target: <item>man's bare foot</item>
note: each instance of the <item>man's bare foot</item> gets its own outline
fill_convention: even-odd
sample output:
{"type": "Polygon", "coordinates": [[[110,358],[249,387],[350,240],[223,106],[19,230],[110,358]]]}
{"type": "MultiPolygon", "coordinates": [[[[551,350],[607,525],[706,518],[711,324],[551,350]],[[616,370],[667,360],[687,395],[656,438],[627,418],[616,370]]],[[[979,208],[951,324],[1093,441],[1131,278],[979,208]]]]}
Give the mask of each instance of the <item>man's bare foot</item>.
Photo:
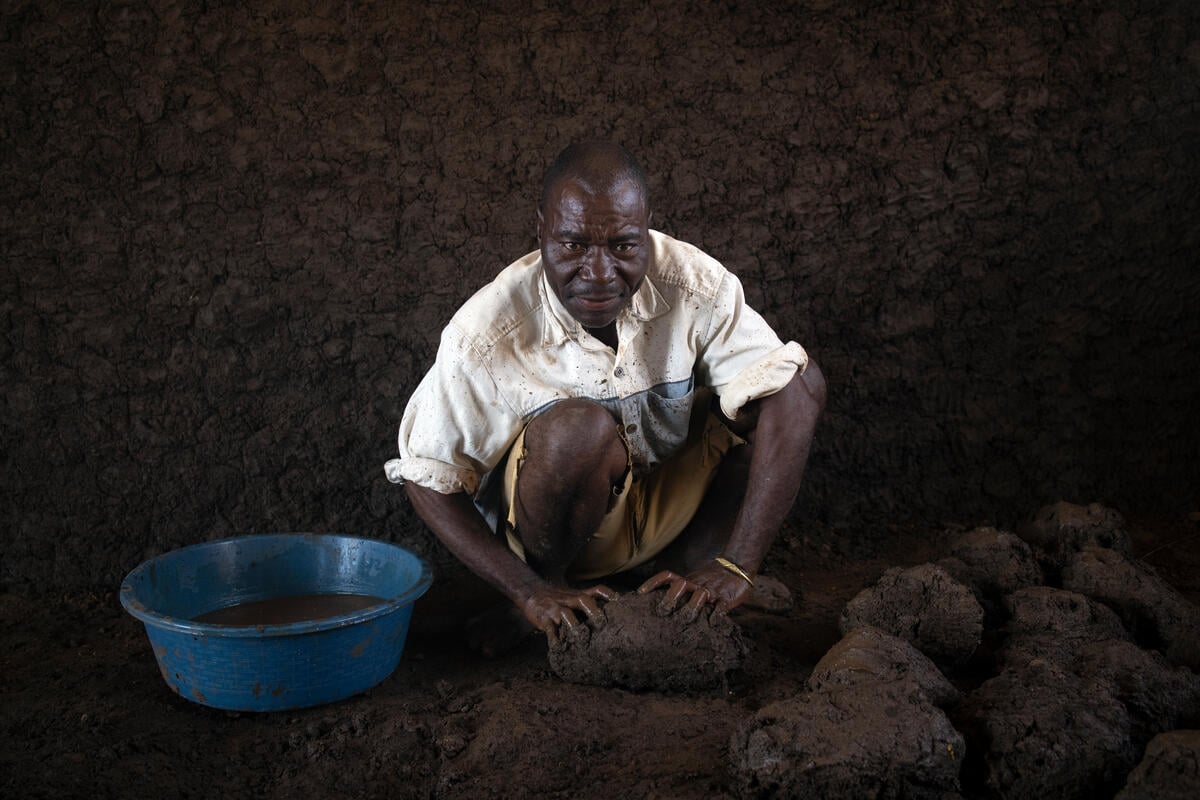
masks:
{"type": "Polygon", "coordinates": [[[486,610],[468,620],[465,627],[467,643],[470,648],[488,658],[499,656],[515,648],[535,630],[533,626],[518,609],[508,602],[504,602],[486,610]]]}
{"type": "Polygon", "coordinates": [[[792,609],[795,602],[791,590],[779,580],[770,576],[760,574],[756,576],[749,596],[743,604],[744,607],[776,613],[781,613],[792,609]]]}

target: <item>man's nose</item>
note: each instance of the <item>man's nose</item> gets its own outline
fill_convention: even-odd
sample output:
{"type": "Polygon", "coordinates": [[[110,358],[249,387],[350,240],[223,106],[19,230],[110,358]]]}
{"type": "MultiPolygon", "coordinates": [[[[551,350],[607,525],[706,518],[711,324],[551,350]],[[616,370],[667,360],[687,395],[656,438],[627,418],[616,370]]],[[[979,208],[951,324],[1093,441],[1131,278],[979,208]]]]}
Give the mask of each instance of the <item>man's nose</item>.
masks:
{"type": "Polygon", "coordinates": [[[615,280],[617,276],[614,261],[604,247],[590,247],[588,251],[581,271],[583,279],[590,283],[607,283],[615,280]]]}

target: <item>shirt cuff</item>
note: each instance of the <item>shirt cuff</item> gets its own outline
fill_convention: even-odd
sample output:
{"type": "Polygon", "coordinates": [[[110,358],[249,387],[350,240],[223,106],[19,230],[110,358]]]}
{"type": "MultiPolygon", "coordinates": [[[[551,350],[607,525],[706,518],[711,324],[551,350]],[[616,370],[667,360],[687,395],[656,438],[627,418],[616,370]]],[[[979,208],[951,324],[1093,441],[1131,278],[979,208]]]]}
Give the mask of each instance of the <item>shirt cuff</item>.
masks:
{"type": "Polygon", "coordinates": [[[437,460],[410,456],[402,459],[391,459],[384,464],[386,478],[392,483],[403,484],[410,481],[416,484],[443,494],[449,494],[461,491],[473,495],[478,487],[479,479],[474,471],[456,466],[437,460]]]}
{"type": "Polygon", "coordinates": [[[797,342],[791,341],[772,351],[763,358],[739,372],[731,381],[720,387],[715,387],[720,399],[721,410],[728,419],[735,419],[743,406],[747,403],[775,393],[784,388],[796,374],[802,373],[807,366],[808,354],[797,342]]]}

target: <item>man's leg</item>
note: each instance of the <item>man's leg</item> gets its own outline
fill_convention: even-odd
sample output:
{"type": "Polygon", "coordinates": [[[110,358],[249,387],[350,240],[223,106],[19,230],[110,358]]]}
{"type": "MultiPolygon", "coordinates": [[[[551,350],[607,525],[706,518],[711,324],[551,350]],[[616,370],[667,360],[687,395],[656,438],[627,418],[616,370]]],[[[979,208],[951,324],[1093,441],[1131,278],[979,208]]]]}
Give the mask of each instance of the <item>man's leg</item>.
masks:
{"type": "MultiPolygon", "coordinates": [[[[753,444],[748,438],[745,443],[734,446],[725,454],[692,519],[676,539],[660,555],[655,562],[656,567],[685,575],[706,561],[710,561],[720,554],[726,543],[738,515],[748,482],[750,465],[753,452],[753,444]]],[[[735,433],[743,437],[752,431],[752,427],[743,423],[735,433]]]]}
{"type": "Polygon", "coordinates": [[[627,452],[612,414],[600,405],[584,400],[566,400],[556,404],[530,422],[525,431],[525,459],[518,467],[519,480],[513,501],[518,533],[529,565],[547,580],[562,585],[568,567],[600,524],[611,504],[614,487],[620,487],[628,464],[627,452]]]}
{"type": "MultiPolygon", "coordinates": [[[[629,460],[614,417],[600,405],[582,400],[564,400],[529,422],[523,436],[523,451],[514,454],[517,481],[510,501],[523,556],[534,570],[553,583],[565,585],[565,571],[591,535],[597,530],[612,499],[614,486],[620,486],[629,460]]],[[[467,622],[467,636],[470,646],[491,657],[513,648],[534,629],[521,611],[505,600],[467,622]]]]}
{"type": "MultiPolygon", "coordinates": [[[[509,532],[509,545],[544,579],[565,587],[567,568],[600,525],[614,495],[613,486],[622,486],[629,459],[614,418],[605,408],[589,401],[571,399],[557,403],[531,421],[511,453],[505,477],[505,492],[511,506],[506,519],[516,530],[509,532]]],[[[467,622],[468,644],[488,655],[497,655],[513,647],[534,628],[521,610],[505,600],[467,622]]]]}
{"type": "MultiPolygon", "coordinates": [[[[659,566],[685,576],[710,562],[724,550],[743,508],[757,447],[781,446],[799,455],[799,470],[793,491],[797,489],[810,446],[816,422],[825,404],[825,383],[823,375],[815,363],[810,363],[808,369],[794,380],[780,395],[790,394],[799,398],[798,412],[796,416],[797,423],[781,427],[776,423],[764,444],[758,445],[760,402],[749,403],[735,421],[724,420],[715,401],[712,411],[746,442],[727,451],[693,519],[671,546],[660,555],[659,566]]],[[[764,577],[748,604],[775,609],[782,601],[773,596],[779,592],[772,579],[764,577]]]]}
{"type": "MultiPolygon", "coordinates": [[[[754,443],[748,440],[745,444],[734,447],[724,457],[695,516],[680,535],[655,563],[660,568],[686,575],[720,555],[728,541],[746,492],[754,443]]],[[[793,589],[773,577],[759,574],[756,578],[749,597],[744,603],[746,607],[778,612],[786,611],[793,606],[793,589]]]]}

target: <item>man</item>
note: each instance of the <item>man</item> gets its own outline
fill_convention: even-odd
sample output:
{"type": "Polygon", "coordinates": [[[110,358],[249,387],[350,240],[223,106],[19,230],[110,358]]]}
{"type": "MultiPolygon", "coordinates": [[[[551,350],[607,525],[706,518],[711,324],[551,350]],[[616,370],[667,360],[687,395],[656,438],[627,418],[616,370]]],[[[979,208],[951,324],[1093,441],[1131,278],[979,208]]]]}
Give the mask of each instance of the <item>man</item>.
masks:
{"type": "Polygon", "coordinates": [[[403,483],[420,517],[459,560],[508,598],[507,617],[513,632],[533,626],[554,639],[560,629],[604,620],[599,602],[616,595],[595,580],[652,563],[662,569],[641,586],[641,592],[666,587],[665,604],[693,616],[707,604],[730,610],[747,600],[761,561],[796,497],[825,393],[823,376],[798,343],[784,343],[744,301],[738,279],[698,249],[653,230],[645,175],[631,154],[611,143],[591,142],[568,146],[547,171],[537,215],[538,250],[510,265],[461,308],[444,331],[436,362],[411,397],[399,433],[400,457],[385,465],[389,480],[403,483]]]}

